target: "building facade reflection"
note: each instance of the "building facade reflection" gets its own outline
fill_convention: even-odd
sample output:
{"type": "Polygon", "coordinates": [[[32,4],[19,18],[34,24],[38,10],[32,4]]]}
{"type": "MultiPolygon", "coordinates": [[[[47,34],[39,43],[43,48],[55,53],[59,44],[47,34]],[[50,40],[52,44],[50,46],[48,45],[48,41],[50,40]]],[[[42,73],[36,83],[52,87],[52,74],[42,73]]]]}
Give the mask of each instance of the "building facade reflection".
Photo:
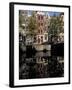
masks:
{"type": "Polygon", "coordinates": [[[38,78],[43,78],[58,77],[63,77],[64,75],[64,57],[62,56],[52,56],[49,54],[47,53],[52,53],[50,51],[45,53],[43,52],[36,52],[34,56],[33,54],[32,57],[27,56],[29,57],[27,57],[26,53],[22,54],[21,58],[20,56],[19,65],[19,79],[30,79],[35,78],[33,79],[38,78]]]}

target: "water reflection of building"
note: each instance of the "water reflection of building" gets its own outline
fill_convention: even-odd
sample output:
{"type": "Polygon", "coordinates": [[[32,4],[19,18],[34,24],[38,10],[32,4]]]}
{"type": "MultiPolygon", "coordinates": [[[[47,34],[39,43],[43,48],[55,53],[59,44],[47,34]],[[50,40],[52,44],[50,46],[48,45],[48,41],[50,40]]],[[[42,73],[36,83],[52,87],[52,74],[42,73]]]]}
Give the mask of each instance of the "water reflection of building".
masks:
{"type": "Polygon", "coordinates": [[[47,69],[48,67],[47,68],[48,64],[48,58],[46,58],[46,59],[42,57],[38,57],[36,60],[37,65],[36,70],[38,79],[39,78],[44,77],[48,77],[47,69]]]}
{"type": "Polygon", "coordinates": [[[20,79],[24,79],[29,78],[29,66],[25,63],[23,63],[19,68],[19,77],[20,79]]]}
{"type": "Polygon", "coordinates": [[[20,65],[19,70],[19,79],[28,79],[32,78],[30,79],[35,78],[41,78],[56,77],[63,77],[64,75],[64,58],[61,56],[46,57],[37,57],[33,58],[35,57],[30,58],[26,58],[25,54],[24,56],[23,54],[22,59],[19,59],[23,61],[22,62],[20,65]]]}

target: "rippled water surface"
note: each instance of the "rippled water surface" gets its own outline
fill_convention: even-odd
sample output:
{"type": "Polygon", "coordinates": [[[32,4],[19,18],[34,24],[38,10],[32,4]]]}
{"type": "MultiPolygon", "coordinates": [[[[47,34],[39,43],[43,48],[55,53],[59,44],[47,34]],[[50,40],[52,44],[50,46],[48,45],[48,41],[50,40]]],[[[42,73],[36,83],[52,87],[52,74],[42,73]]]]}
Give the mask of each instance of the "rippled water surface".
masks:
{"type": "Polygon", "coordinates": [[[44,78],[59,77],[63,77],[64,75],[64,60],[63,56],[51,56],[51,51],[43,52],[37,51],[39,52],[37,52],[33,54],[31,52],[27,53],[26,52],[21,54],[19,58],[19,79],[30,79],[35,78],[33,79],[38,78],[44,78]]]}

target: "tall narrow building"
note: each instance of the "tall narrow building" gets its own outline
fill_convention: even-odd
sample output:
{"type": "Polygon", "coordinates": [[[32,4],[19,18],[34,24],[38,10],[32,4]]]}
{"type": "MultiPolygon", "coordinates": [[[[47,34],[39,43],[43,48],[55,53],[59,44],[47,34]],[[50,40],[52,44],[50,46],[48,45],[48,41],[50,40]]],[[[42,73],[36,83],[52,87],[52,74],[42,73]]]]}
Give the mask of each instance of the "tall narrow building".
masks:
{"type": "Polygon", "coordinates": [[[36,14],[36,22],[38,27],[37,30],[36,36],[34,37],[36,45],[37,44],[42,44],[46,42],[48,42],[48,29],[47,18],[45,14],[45,13],[40,11],[39,13],[39,10],[36,14]]]}

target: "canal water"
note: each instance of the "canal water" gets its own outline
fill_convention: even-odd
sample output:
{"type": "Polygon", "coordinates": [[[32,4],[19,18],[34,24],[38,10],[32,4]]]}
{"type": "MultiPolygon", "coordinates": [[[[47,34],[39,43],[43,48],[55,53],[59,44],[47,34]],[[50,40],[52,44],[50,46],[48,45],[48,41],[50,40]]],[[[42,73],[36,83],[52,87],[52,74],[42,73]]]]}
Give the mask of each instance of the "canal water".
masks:
{"type": "Polygon", "coordinates": [[[43,78],[53,78],[60,77],[64,77],[64,57],[62,56],[53,56],[51,55],[51,51],[41,52],[39,51],[34,53],[30,52],[24,52],[20,54],[19,59],[19,79],[28,79],[43,78]]]}

